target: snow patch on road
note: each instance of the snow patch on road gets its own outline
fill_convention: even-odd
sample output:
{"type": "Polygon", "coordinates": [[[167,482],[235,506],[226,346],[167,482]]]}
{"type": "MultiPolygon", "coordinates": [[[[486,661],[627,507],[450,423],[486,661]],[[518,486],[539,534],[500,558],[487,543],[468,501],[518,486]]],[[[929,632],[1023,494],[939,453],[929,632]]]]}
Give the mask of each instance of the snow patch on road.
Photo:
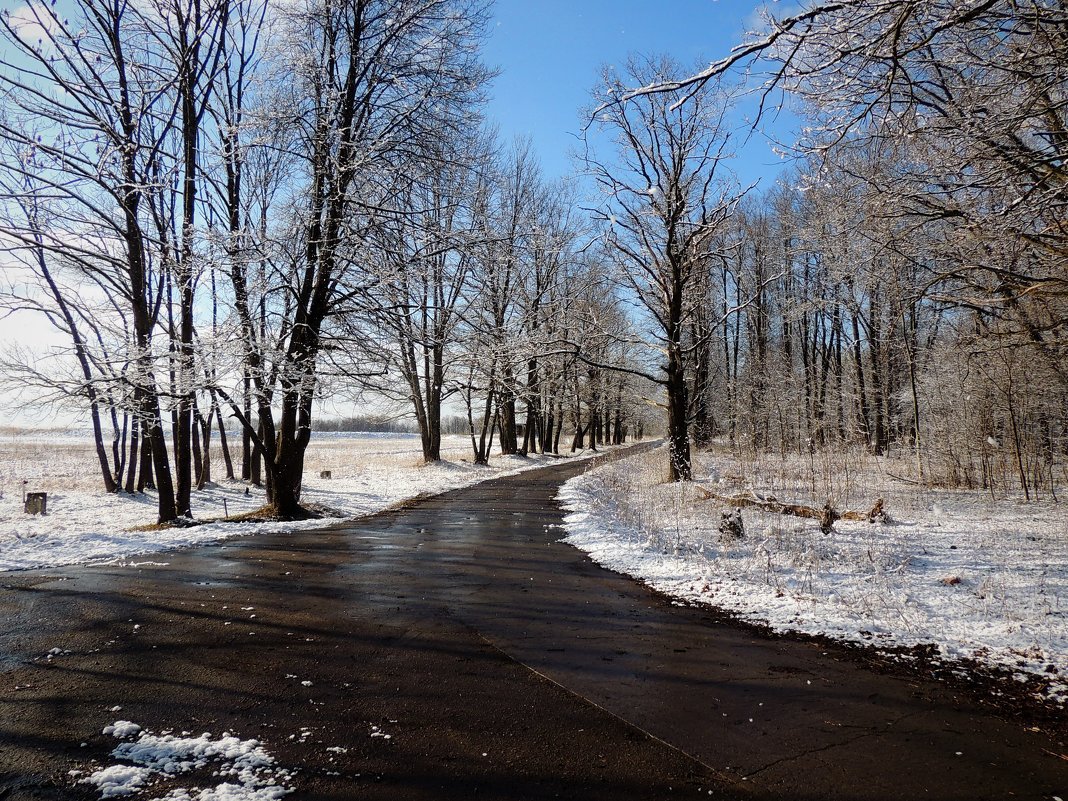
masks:
{"type": "Polygon", "coordinates": [[[95,771],[79,783],[96,786],[104,799],[139,793],[151,782],[170,781],[177,776],[197,770],[210,769],[213,778],[227,778],[213,787],[200,789],[173,788],[153,801],[276,801],[293,791],[290,772],[277,766],[275,758],[255,739],[243,740],[227,732],[217,739],[207,732],[195,738],[186,731],[179,735],[153,733],[130,721],[120,720],[104,728],[104,734],[127,740],[111,751],[111,756],[122,762],[95,771]]]}
{"type": "Polygon", "coordinates": [[[152,774],[151,770],[141,767],[125,765],[115,765],[96,771],[80,783],[96,785],[103,799],[118,797],[139,792],[152,774]]]}
{"type": "MultiPolygon", "coordinates": [[[[125,739],[136,735],[141,732],[141,727],[137,724],[129,721],[121,720],[105,727],[102,732],[105,735],[110,735],[120,739],[125,739]]],[[[113,707],[111,711],[121,711],[120,707],[113,707]]]]}

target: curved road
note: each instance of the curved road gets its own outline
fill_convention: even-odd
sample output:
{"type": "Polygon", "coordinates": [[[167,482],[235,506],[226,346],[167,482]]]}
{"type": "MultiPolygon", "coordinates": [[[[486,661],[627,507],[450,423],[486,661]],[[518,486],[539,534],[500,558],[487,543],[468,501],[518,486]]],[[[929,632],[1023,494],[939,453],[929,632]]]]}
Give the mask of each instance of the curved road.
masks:
{"type": "Polygon", "coordinates": [[[560,482],[584,469],[567,463],[419,501],[343,528],[236,539],[214,546],[135,559],[137,565],[57,569],[0,576],[0,800],[98,798],[67,773],[105,764],[116,741],[99,732],[119,717],[155,730],[228,731],[260,739],[285,768],[296,769],[294,799],[628,799],[698,798],[831,800],[1068,798],[1068,748],[1053,736],[1000,719],[936,683],[877,675],[818,644],[771,638],[715,621],[706,610],[677,606],[625,577],[603,570],[559,540],[560,512],[552,499],[560,482]],[[45,659],[52,647],[68,651],[45,659]]]}

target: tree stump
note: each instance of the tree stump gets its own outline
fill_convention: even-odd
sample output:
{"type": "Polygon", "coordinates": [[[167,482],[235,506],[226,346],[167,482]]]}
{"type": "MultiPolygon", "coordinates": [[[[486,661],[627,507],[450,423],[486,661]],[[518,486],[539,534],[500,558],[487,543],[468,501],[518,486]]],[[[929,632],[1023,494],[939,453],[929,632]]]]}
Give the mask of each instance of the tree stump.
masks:
{"type": "Polygon", "coordinates": [[[820,516],[820,528],[823,534],[828,534],[832,531],[834,523],[842,517],[834,508],[830,500],[828,500],[823,509],[820,516]]]}
{"type": "Polygon", "coordinates": [[[45,515],[47,506],[47,492],[27,492],[25,502],[25,514],[45,515]]]}
{"type": "Polygon", "coordinates": [[[719,528],[721,539],[727,541],[744,539],[744,528],[741,508],[736,507],[733,509],[729,509],[722,512],[719,528]]]}

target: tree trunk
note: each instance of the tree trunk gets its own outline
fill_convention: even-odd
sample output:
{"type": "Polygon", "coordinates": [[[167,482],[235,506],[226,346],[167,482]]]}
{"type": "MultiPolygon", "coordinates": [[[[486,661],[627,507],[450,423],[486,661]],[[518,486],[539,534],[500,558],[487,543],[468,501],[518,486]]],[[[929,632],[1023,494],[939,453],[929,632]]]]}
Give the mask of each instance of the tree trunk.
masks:
{"type": "MultiPolygon", "coordinates": [[[[515,455],[518,451],[518,447],[516,427],[516,403],[514,394],[509,389],[502,397],[497,406],[500,435],[500,447],[502,455],[515,455]]],[[[506,376],[506,380],[511,377],[506,376]]]]}
{"type": "Polygon", "coordinates": [[[197,483],[197,489],[202,490],[204,486],[212,481],[211,470],[210,445],[214,415],[209,407],[209,414],[205,417],[197,414],[202,438],[201,453],[201,466],[197,483]]]}
{"type": "Polygon", "coordinates": [[[581,424],[576,424],[576,428],[571,447],[571,453],[582,450],[584,447],[584,440],[585,430],[581,424]]]}
{"type": "Polygon", "coordinates": [[[176,510],[173,481],[171,477],[170,466],[167,454],[166,439],[162,426],[157,397],[153,394],[145,393],[143,414],[150,422],[148,437],[151,443],[151,452],[153,471],[158,497],[159,523],[171,522],[178,516],[176,510]]]}
{"type": "MultiPolygon", "coordinates": [[[[203,481],[202,471],[203,467],[203,460],[201,448],[201,433],[202,419],[194,396],[191,411],[191,419],[192,423],[190,447],[191,451],[191,463],[193,470],[193,480],[197,489],[201,488],[203,481]]],[[[187,515],[192,517],[191,512],[187,515]]]]}
{"type": "Polygon", "coordinates": [[[232,458],[228,444],[228,440],[225,425],[220,406],[214,392],[212,392],[212,403],[219,428],[220,444],[225,466],[226,475],[226,479],[231,480],[235,478],[234,468],[232,458]]]}
{"type": "Polygon", "coordinates": [[[871,449],[876,456],[885,454],[887,440],[884,413],[884,380],[881,320],[881,313],[879,295],[878,291],[873,291],[870,301],[869,320],[869,348],[871,367],[871,384],[872,436],[871,449]]]}
{"type": "Polygon", "coordinates": [[[873,439],[871,429],[863,359],[863,354],[858,320],[859,312],[854,312],[851,316],[851,320],[853,339],[852,347],[857,375],[857,413],[862,435],[869,450],[873,448],[873,439]]]}
{"type": "Polygon", "coordinates": [[[493,429],[493,406],[494,394],[492,390],[488,390],[481,422],[481,429],[476,443],[475,436],[475,427],[473,417],[473,399],[468,394],[468,413],[475,464],[486,465],[489,459],[489,451],[492,441],[492,430],[489,433],[489,441],[487,441],[487,429],[493,429]]]}
{"type": "MultiPolygon", "coordinates": [[[[241,475],[242,480],[252,481],[252,467],[253,451],[251,435],[251,429],[246,426],[242,426],[242,452],[241,475]]],[[[243,401],[245,420],[252,420],[251,379],[247,365],[243,371],[243,401]]]]}
{"type": "Polygon", "coordinates": [[[109,401],[113,429],[112,448],[113,480],[116,490],[121,486],[126,456],[126,445],[129,423],[129,413],[124,414],[121,429],[118,423],[118,416],[116,406],[109,401]]]}
{"type": "Polygon", "coordinates": [[[154,462],[152,454],[152,444],[146,432],[141,439],[141,446],[138,471],[137,492],[143,492],[147,489],[155,489],[154,468],[154,462]]]}
{"type": "Polygon", "coordinates": [[[133,494],[136,488],[137,473],[138,467],[138,460],[140,453],[140,424],[138,416],[133,414],[131,423],[129,445],[129,453],[124,488],[127,493],[133,494]]]}
{"type": "Polygon", "coordinates": [[[560,451],[560,441],[564,425],[564,405],[563,392],[561,391],[561,396],[557,402],[556,412],[554,417],[555,421],[555,434],[553,438],[552,452],[559,455],[560,451]]]}
{"type": "Polygon", "coordinates": [[[687,414],[688,410],[687,397],[687,389],[681,359],[677,354],[677,349],[672,349],[669,355],[669,365],[667,383],[669,466],[671,481],[692,481],[692,466],[689,442],[687,414]]]}

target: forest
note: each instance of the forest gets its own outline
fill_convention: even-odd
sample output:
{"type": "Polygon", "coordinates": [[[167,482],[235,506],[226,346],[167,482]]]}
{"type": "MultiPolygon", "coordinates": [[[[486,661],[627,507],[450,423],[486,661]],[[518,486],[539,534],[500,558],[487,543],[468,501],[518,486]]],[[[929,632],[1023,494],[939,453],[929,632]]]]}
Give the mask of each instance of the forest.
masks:
{"type": "Polygon", "coordinates": [[[855,449],[905,458],[909,483],[1056,499],[1068,478],[1068,14],[1059,3],[879,0],[809,5],[792,16],[771,17],[732,52],[710,65],[679,64],[668,56],[632,56],[624,69],[606,71],[591,95],[573,180],[547,180],[527,142],[502,142],[482,109],[494,71],[480,55],[492,9],[478,0],[79,0],[64,7],[35,2],[0,16],[4,42],[0,128],[0,243],[4,252],[3,310],[44,317],[67,344],[46,360],[29,347],[2,354],[4,379],[39,403],[79,412],[91,422],[102,485],[109,492],[156,490],[160,523],[193,516],[195,489],[212,480],[210,450],[220,448],[228,477],[264,484],[273,515],[300,518],[304,458],[321,398],[384,399],[417,427],[425,461],[440,460],[443,423],[466,430],[475,463],[501,454],[553,453],[664,431],[670,446],[667,478],[692,479],[692,447],[791,457],[855,449]],[[796,139],[780,145],[792,165],[769,185],[743,186],[732,169],[733,153],[784,105],[805,122],[796,139]],[[737,108],[758,108],[741,124],[737,108]]]}

